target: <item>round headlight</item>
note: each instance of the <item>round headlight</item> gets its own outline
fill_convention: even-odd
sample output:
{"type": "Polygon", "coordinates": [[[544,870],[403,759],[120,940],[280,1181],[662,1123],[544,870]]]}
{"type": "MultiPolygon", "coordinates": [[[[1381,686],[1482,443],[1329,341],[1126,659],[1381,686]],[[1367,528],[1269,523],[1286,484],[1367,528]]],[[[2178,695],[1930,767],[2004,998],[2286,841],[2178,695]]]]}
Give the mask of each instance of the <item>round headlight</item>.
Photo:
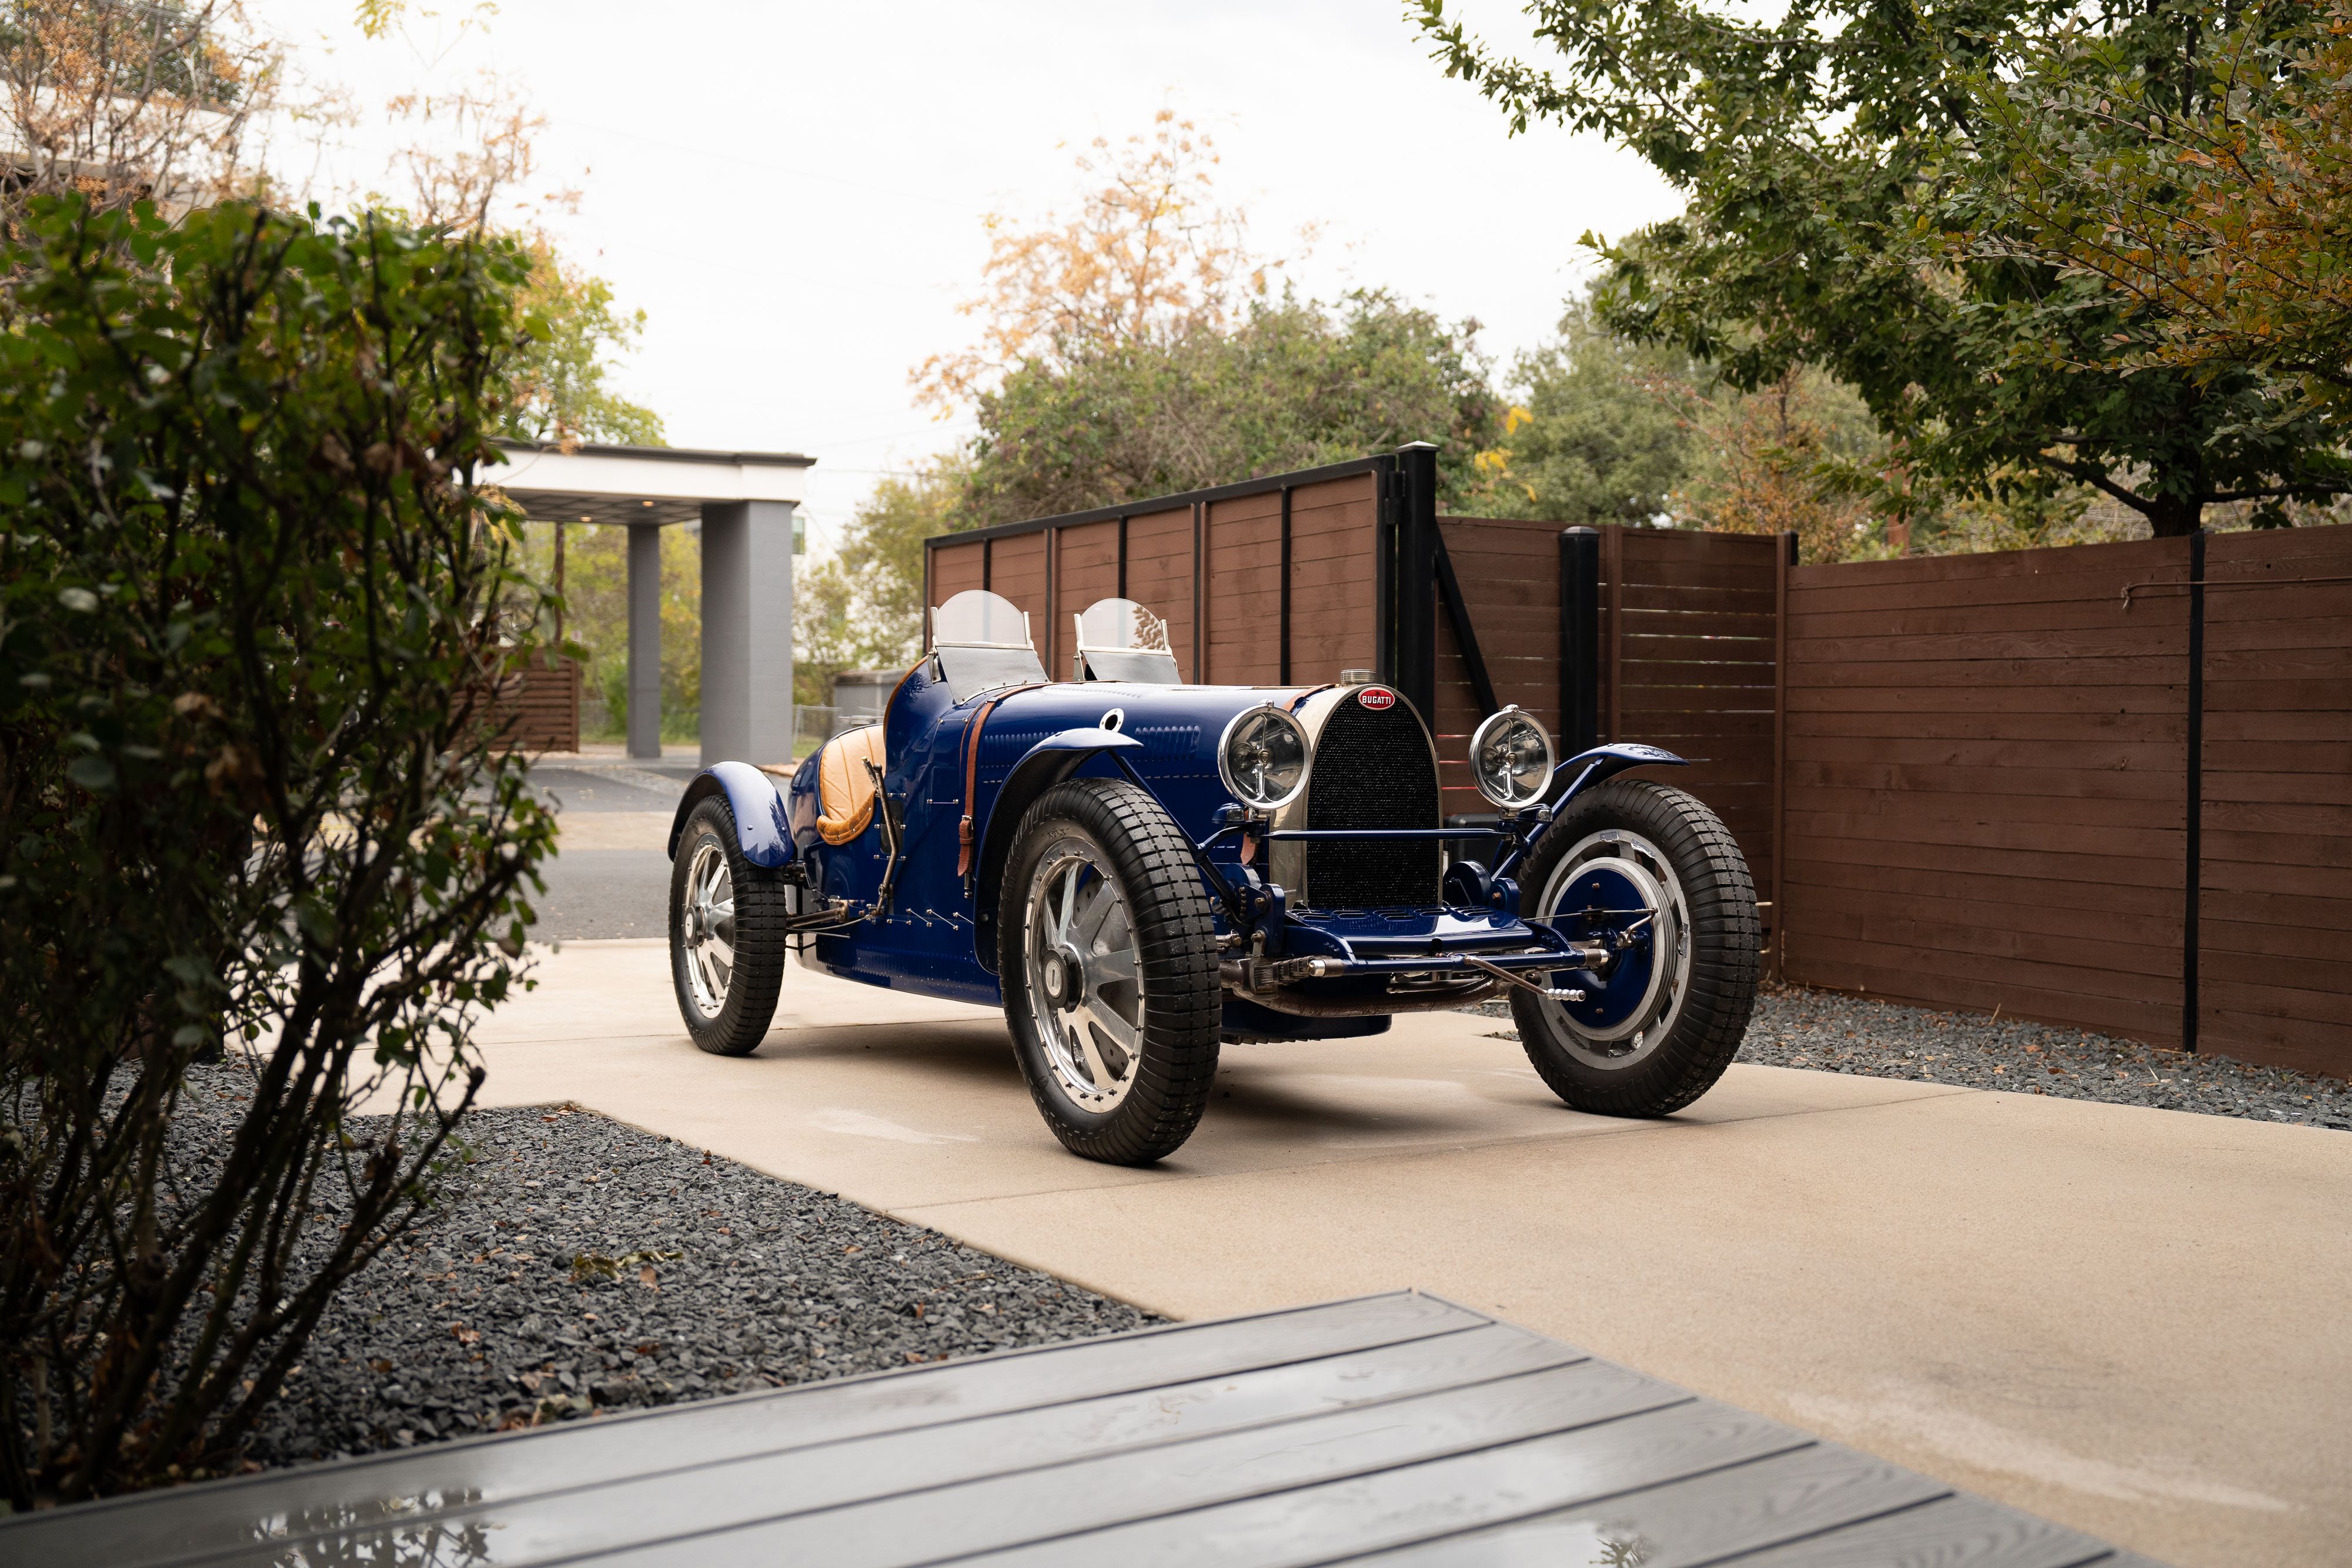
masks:
{"type": "Polygon", "coordinates": [[[1537,804],[1546,792],[1555,763],[1551,740],[1538,722],[1514,705],[1487,716],[1474,732],[1468,747],[1471,770],[1477,788],[1489,801],[1504,810],[1521,810],[1537,804]]]}
{"type": "Polygon", "coordinates": [[[1298,720],[1283,707],[1270,704],[1243,711],[1227,725],[1218,747],[1218,767],[1223,785],[1237,800],[1256,811],[1273,811],[1293,801],[1306,787],[1311,753],[1306,732],[1298,720]]]}

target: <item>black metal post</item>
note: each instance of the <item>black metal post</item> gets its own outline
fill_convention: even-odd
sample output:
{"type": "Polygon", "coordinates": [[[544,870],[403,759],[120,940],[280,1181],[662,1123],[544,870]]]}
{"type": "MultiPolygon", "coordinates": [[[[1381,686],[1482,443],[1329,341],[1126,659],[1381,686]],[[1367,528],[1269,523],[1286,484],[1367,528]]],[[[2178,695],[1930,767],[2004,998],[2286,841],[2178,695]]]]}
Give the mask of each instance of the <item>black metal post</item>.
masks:
{"type": "MultiPolygon", "coordinates": [[[[1373,588],[1374,632],[1374,674],[1376,679],[1393,685],[1398,677],[1398,642],[1395,586],[1398,574],[1398,538],[1402,487],[1394,455],[1383,454],[1375,457],[1374,580],[1373,588]]],[[[1327,673],[1327,678],[1336,678],[1337,671],[1327,673]]]]}
{"type": "Polygon", "coordinates": [[[1601,677],[1599,600],[1601,534],[1591,528],[1571,528],[1560,534],[1559,704],[1564,754],[1572,756],[1600,744],[1599,690],[1601,677]]]}
{"type": "Polygon", "coordinates": [[[1286,686],[1292,684],[1293,556],[1292,517],[1292,487],[1284,485],[1280,493],[1280,515],[1279,564],[1280,579],[1278,683],[1286,686]]]}
{"type": "MultiPolygon", "coordinates": [[[[1441,528],[1433,531],[1433,560],[1438,588],[1482,718],[1498,711],[1501,706],[1488,670],[1466,602],[1444,538],[1441,528]]],[[[1436,721],[1433,711],[1429,718],[1433,724],[1436,721]]]]}
{"type": "Polygon", "coordinates": [[[2192,1053],[2198,1051],[2200,925],[2201,894],[2201,788],[2204,679],[2205,581],[2207,533],[2201,528],[2189,535],[2189,546],[2185,818],[2185,880],[2182,990],[2184,1050],[2192,1053]]]}
{"type": "Polygon", "coordinates": [[[1399,472],[1403,492],[1399,520],[1395,588],[1397,658],[1393,682],[1428,723],[1434,719],[1436,617],[1437,490],[1436,445],[1418,441],[1399,448],[1399,472]]]}

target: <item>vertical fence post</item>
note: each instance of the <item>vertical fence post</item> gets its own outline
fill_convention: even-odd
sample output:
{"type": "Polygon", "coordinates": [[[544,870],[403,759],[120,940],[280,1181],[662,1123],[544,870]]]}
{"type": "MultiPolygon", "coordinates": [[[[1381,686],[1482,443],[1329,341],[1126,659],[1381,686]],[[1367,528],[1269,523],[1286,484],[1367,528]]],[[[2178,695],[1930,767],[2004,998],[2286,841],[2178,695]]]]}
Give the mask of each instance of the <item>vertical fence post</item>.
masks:
{"type": "Polygon", "coordinates": [[[1612,743],[1622,740],[1622,695],[1623,652],[1623,629],[1624,525],[1611,525],[1603,533],[1608,599],[1608,629],[1609,642],[1607,662],[1608,708],[1606,738],[1612,743]]]}
{"type": "Polygon", "coordinates": [[[1591,528],[1571,528],[1560,533],[1559,709],[1564,755],[1574,756],[1599,744],[1599,695],[1601,674],[1599,656],[1599,591],[1601,534],[1591,528]]]}
{"type": "Polygon", "coordinates": [[[1279,570],[1280,576],[1279,615],[1278,684],[1287,686],[1292,683],[1293,551],[1292,525],[1292,486],[1285,484],[1280,490],[1279,531],[1279,570]]]}
{"type": "Polygon", "coordinates": [[[1437,448],[1428,442],[1414,442],[1399,448],[1399,470],[1403,490],[1397,530],[1396,606],[1397,667],[1392,680],[1428,723],[1433,724],[1435,705],[1436,580],[1437,527],[1436,523],[1437,448]]]}
{"type": "Polygon", "coordinates": [[[1204,537],[1206,507],[1197,500],[1192,507],[1192,663],[1191,678],[1194,683],[1207,684],[1210,678],[1206,666],[1206,622],[1207,606],[1205,544],[1204,537]]]}
{"type": "Polygon", "coordinates": [[[1045,547],[1045,579],[1044,598],[1046,626],[1042,646],[1038,651],[1049,674],[1055,666],[1055,652],[1058,641],[1057,630],[1058,612],[1057,584],[1061,531],[1057,527],[1044,530],[1045,547]]]}
{"type": "Polygon", "coordinates": [[[1772,977],[1784,981],[1789,925],[1785,898],[1787,729],[1788,689],[1788,608],[1790,573],[1797,561],[1798,536],[1794,531],[1782,532],[1776,556],[1774,622],[1775,646],[1775,695],[1773,717],[1772,802],[1771,842],[1773,858],[1770,888],[1772,920],[1772,977]]]}
{"type": "Polygon", "coordinates": [[[1399,664],[1397,608],[1399,569],[1398,519],[1402,511],[1402,484],[1395,455],[1384,454],[1375,456],[1372,474],[1374,491],[1373,670],[1376,680],[1393,685],[1397,681],[1399,664]]]}
{"type": "Polygon", "coordinates": [[[2201,882],[2202,747],[2204,696],[2204,638],[2207,533],[2201,528],[2189,536],[2187,711],[2186,715],[2184,918],[2182,975],[2183,1048],[2193,1054],[2198,1049],[2201,882]]]}

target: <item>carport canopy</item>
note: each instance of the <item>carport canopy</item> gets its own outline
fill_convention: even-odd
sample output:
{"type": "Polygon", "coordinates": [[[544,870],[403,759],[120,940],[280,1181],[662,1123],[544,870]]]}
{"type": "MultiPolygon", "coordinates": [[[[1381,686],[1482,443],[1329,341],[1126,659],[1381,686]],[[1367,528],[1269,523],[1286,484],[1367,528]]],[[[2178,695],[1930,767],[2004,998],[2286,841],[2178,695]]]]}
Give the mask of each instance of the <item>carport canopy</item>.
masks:
{"type": "Polygon", "coordinates": [[[535,521],[626,526],[628,529],[627,752],[634,758],[660,756],[660,527],[699,522],[702,545],[700,743],[704,764],[730,758],[759,763],[789,760],[793,732],[792,622],[794,513],[805,497],[805,475],[815,460],[802,455],[585,444],[500,443],[508,465],[488,476],[535,521]]]}

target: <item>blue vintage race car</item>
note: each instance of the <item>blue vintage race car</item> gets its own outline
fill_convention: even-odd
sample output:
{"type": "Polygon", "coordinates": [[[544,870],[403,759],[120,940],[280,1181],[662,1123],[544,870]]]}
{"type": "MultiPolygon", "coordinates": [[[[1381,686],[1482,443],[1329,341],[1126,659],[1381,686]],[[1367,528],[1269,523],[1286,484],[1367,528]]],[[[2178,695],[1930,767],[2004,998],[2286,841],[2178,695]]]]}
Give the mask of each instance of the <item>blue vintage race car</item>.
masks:
{"type": "Polygon", "coordinates": [[[1470,739],[1471,769],[1495,816],[1441,822],[1437,754],[1422,718],[1398,692],[1355,671],[1327,685],[1274,688],[1183,685],[1159,620],[1129,600],[1102,601],[1080,617],[1071,680],[1049,682],[1021,611],[996,594],[970,591],[932,612],[930,649],[897,685],[881,724],[839,735],[794,768],[722,761],[695,779],[671,831],[670,938],[677,1003],[698,1045],[722,1055],[751,1052],[767,1033],[789,958],[849,980],[1005,1008],[1020,1063],[1046,1124],[1076,1154],[1138,1165],[1177,1150],[1204,1112],[1222,1042],[1370,1036],[1398,1012],[1458,1008],[1507,994],[1533,1066],[1569,1105],[1612,1114],[1656,1117],[1689,1104],[1715,1083],[1735,1055],[1753,1006],[1760,928],[1748,867],[1718,818],[1688,792],[1614,774],[1682,759],[1647,745],[1605,745],[1556,765],[1550,737],[1516,706],[1489,716],[1470,739]]]}

